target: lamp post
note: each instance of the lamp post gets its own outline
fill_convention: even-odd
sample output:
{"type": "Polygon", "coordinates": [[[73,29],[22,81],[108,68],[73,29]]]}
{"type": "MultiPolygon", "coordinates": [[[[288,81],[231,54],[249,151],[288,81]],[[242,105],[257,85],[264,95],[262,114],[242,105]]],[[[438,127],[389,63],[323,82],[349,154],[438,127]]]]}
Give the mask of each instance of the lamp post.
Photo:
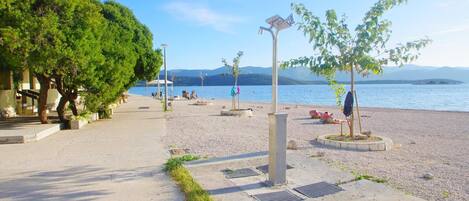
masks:
{"type": "Polygon", "coordinates": [[[167,74],[167,69],[166,48],[169,46],[166,44],[162,44],[164,57],[164,70],[165,82],[165,86],[164,103],[164,110],[165,112],[168,111],[168,95],[167,74]]]}
{"type": "Polygon", "coordinates": [[[277,49],[278,35],[281,30],[291,27],[294,22],[292,14],[286,20],[277,15],[269,18],[265,21],[271,26],[268,28],[261,26],[259,32],[261,35],[265,31],[269,32],[272,36],[273,43],[272,62],[272,111],[269,115],[269,163],[268,168],[270,185],[274,186],[286,184],[286,170],[287,166],[286,161],[287,127],[287,113],[279,113],[277,108],[278,104],[278,77],[277,54],[277,49]]]}

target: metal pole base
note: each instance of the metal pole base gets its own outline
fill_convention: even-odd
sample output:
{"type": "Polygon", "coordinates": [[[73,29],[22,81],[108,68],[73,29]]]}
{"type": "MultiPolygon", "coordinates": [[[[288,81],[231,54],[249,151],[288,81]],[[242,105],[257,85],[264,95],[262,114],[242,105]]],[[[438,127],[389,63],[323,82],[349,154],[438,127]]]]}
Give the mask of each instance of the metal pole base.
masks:
{"type": "Polygon", "coordinates": [[[283,185],[287,183],[286,176],[286,171],[287,167],[286,160],[287,138],[287,118],[288,114],[284,113],[269,113],[269,166],[268,170],[269,176],[269,180],[267,183],[272,186],[283,185]]]}

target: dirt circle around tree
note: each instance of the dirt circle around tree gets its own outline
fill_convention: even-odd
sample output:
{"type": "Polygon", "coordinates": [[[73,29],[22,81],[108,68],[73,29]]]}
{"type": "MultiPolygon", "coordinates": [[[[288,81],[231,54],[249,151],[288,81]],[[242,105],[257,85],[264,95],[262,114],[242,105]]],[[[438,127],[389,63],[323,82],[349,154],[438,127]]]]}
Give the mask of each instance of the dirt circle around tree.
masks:
{"type": "Polygon", "coordinates": [[[356,151],[386,151],[391,150],[393,144],[392,139],[381,136],[373,135],[369,137],[362,135],[355,135],[353,139],[350,136],[346,135],[332,134],[324,135],[320,136],[315,140],[320,144],[322,144],[332,148],[356,151]]]}
{"type": "Polygon", "coordinates": [[[246,117],[250,117],[254,116],[253,111],[250,109],[238,109],[232,110],[234,109],[229,110],[225,109],[227,110],[222,110],[220,113],[221,116],[235,116],[246,117]]]}

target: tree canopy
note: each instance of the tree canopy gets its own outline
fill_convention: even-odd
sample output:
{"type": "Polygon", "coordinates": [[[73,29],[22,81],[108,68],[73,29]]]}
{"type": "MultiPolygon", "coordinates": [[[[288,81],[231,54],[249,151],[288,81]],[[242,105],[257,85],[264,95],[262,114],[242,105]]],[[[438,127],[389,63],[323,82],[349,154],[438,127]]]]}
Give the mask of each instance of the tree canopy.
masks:
{"type": "Polygon", "coordinates": [[[406,0],[378,0],[365,15],[360,24],[355,27],[354,32],[350,30],[345,14],[338,18],[336,11],[330,9],[326,13],[324,22],[310,11],[302,4],[292,4],[292,8],[301,20],[297,23],[298,27],[309,40],[314,50],[313,55],[290,60],[282,64],[282,67],[297,66],[304,66],[309,67],[311,71],[326,78],[336,93],[338,106],[342,104],[340,98],[345,92],[344,87],[335,81],[335,76],[338,71],[355,71],[364,76],[370,73],[379,74],[383,72],[383,66],[393,64],[401,66],[406,63],[416,60],[419,55],[418,50],[432,42],[429,38],[398,44],[390,48],[388,42],[391,36],[391,21],[382,18],[383,14],[394,7],[406,2],[406,0]]]}
{"type": "MultiPolygon", "coordinates": [[[[48,89],[52,80],[62,96],[58,109],[60,115],[68,101],[73,104],[78,94],[84,97],[88,109],[94,111],[105,107],[118,99],[120,95],[140,79],[153,79],[159,71],[162,61],[161,50],[153,50],[153,37],[149,29],[138,21],[131,10],[120,4],[113,1],[102,2],[97,0],[26,0],[22,1],[12,0],[5,0],[0,3],[0,56],[1,62],[15,72],[22,72],[26,67],[37,77],[41,84],[40,97],[40,116],[44,116],[48,89]]],[[[44,124],[48,119],[41,118],[44,124]]]]}
{"type": "MultiPolygon", "coordinates": [[[[416,60],[419,55],[419,50],[429,44],[432,41],[428,38],[404,43],[389,47],[388,43],[391,36],[391,21],[381,18],[389,10],[407,1],[405,0],[378,0],[365,15],[360,24],[356,26],[353,33],[349,28],[345,14],[339,18],[334,10],[327,10],[325,16],[325,22],[322,22],[320,18],[307,9],[303,4],[292,4],[292,9],[302,19],[298,24],[298,29],[302,31],[312,45],[314,51],[312,56],[307,56],[291,60],[282,64],[282,67],[295,66],[305,66],[309,67],[311,71],[326,78],[330,85],[335,91],[337,105],[342,106],[341,98],[345,93],[345,87],[337,82],[335,78],[337,71],[351,72],[350,100],[354,99],[355,95],[354,86],[354,73],[356,72],[364,77],[370,73],[379,74],[383,73],[383,66],[390,64],[401,66],[406,63],[416,60]]],[[[347,117],[351,137],[354,137],[354,116],[353,109],[349,117],[347,117]]],[[[347,109],[354,106],[348,105],[347,109]]],[[[353,104],[353,100],[349,102],[353,104]]]]}

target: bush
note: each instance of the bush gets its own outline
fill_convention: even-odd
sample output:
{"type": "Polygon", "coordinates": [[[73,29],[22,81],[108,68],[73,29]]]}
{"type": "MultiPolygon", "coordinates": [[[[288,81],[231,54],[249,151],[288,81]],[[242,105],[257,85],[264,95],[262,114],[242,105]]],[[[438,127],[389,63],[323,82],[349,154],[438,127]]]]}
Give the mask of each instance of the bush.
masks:
{"type": "Polygon", "coordinates": [[[182,166],[183,163],[187,161],[191,161],[200,159],[200,157],[199,156],[191,155],[185,155],[181,157],[170,158],[165,164],[165,166],[164,170],[167,171],[171,171],[181,166],[182,166]]]}

